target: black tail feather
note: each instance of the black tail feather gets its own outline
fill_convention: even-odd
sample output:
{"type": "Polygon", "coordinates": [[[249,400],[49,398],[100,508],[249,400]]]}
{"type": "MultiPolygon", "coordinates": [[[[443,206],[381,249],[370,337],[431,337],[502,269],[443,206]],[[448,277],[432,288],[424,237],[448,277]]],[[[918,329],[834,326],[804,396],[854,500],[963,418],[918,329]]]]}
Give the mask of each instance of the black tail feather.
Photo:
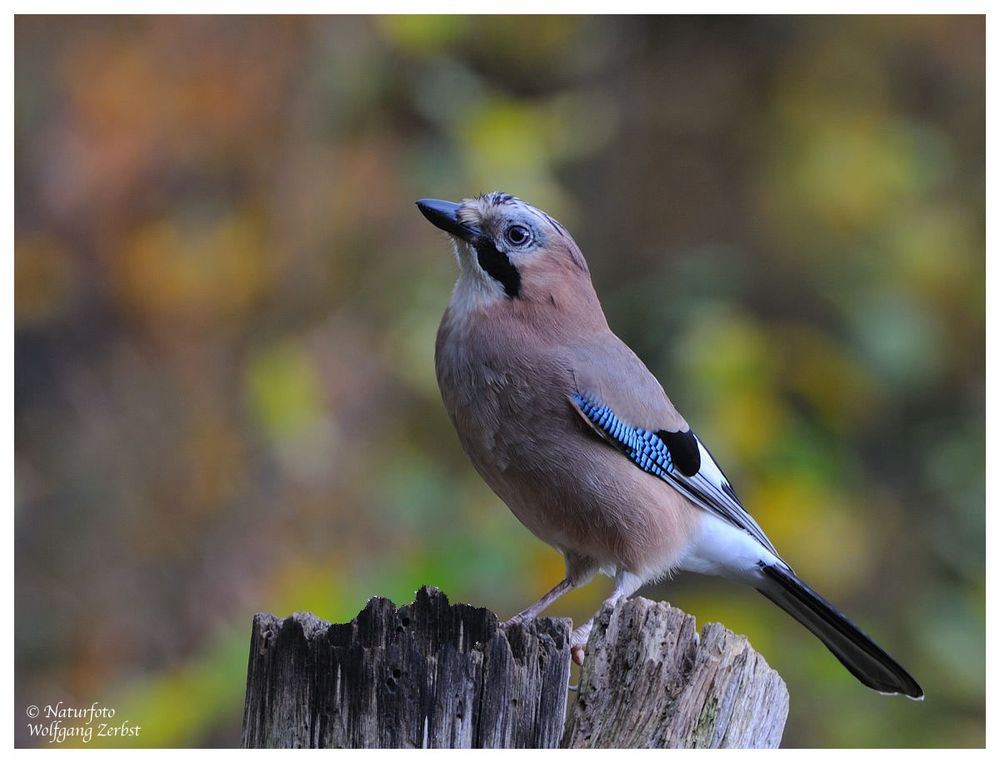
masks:
{"type": "Polygon", "coordinates": [[[826,600],[802,581],[789,569],[775,565],[760,564],[765,580],[758,588],[759,592],[783,609],[818,637],[851,673],[865,685],[882,693],[901,694],[916,700],[923,700],[923,690],[912,676],[880,647],[826,600]]]}

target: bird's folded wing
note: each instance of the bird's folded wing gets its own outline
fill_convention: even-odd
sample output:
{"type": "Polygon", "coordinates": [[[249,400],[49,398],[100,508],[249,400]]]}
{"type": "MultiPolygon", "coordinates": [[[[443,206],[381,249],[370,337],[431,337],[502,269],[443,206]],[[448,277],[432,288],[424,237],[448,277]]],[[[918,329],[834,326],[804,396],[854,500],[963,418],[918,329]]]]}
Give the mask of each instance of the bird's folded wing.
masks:
{"type": "MultiPolygon", "coordinates": [[[[728,480],[708,450],[677,413],[657,384],[662,401],[659,414],[654,416],[647,429],[623,420],[624,412],[607,399],[615,394],[605,388],[604,395],[578,389],[569,396],[572,406],[583,419],[602,439],[619,450],[636,466],[668,483],[701,508],[715,514],[750,535],[776,556],[780,556],[755,520],[743,507],[728,480]]],[[[642,406],[648,414],[654,411],[657,404],[655,391],[652,400],[647,399],[642,406]]]]}

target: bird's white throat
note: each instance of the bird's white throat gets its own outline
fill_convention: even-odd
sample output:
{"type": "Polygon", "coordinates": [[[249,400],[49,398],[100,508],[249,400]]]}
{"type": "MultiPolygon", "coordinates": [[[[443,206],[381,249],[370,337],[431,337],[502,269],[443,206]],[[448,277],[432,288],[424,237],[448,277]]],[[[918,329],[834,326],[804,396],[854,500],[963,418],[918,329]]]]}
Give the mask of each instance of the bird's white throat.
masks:
{"type": "Polygon", "coordinates": [[[450,307],[453,317],[460,320],[471,313],[478,311],[506,298],[502,285],[482,269],[478,263],[476,249],[466,242],[453,239],[452,243],[459,269],[459,274],[451,296],[450,307]]]}

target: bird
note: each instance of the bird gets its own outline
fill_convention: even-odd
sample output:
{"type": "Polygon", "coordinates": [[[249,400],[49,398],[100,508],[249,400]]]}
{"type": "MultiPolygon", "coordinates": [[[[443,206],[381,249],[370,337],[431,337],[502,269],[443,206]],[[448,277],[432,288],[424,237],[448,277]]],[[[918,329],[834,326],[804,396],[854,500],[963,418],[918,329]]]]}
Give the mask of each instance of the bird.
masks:
{"type": "MultiPolygon", "coordinates": [[[[609,327],[583,254],[569,232],[549,214],[507,193],[493,192],[456,202],[427,198],[415,202],[425,219],[449,235],[459,272],[435,339],[435,370],[444,406],[465,452],[482,478],[527,529],[564,556],[565,577],[538,600],[506,622],[507,626],[537,617],[560,597],[602,573],[614,578],[613,590],[602,607],[633,595],[642,587],[684,571],[717,576],[753,587],[813,633],[862,684],[884,694],[899,694],[918,701],[924,694],[916,679],[827,600],[798,577],[742,503],[721,468],[642,361],[609,327]]],[[[572,660],[582,665],[594,618],[571,631],[572,660]]]]}

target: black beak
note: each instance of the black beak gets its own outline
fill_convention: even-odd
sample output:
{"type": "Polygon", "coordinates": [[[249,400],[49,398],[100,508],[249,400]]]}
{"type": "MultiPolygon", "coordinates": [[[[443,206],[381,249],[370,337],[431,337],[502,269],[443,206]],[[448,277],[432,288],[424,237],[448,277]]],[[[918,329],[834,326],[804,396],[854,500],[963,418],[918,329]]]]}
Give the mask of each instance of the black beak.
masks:
{"type": "Polygon", "coordinates": [[[459,204],[448,201],[433,199],[422,199],[415,202],[421,212],[432,224],[448,233],[461,239],[470,242],[480,235],[480,231],[474,227],[461,222],[458,216],[459,204]]]}

